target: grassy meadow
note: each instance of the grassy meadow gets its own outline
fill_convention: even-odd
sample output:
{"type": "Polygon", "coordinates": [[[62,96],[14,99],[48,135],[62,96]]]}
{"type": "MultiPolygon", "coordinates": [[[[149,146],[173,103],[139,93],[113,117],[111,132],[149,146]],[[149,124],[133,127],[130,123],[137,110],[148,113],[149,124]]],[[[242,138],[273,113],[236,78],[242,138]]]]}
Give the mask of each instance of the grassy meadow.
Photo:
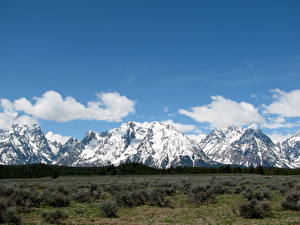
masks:
{"type": "Polygon", "coordinates": [[[126,224],[130,225],[159,224],[234,224],[238,225],[245,224],[269,224],[296,225],[300,224],[300,176],[265,176],[254,174],[236,174],[232,175],[148,175],[116,176],[62,176],[55,179],[49,177],[45,178],[23,179],[2,179],[0,186],[0,224],[70,224],[79,225],[88,224],[126,224]]]}

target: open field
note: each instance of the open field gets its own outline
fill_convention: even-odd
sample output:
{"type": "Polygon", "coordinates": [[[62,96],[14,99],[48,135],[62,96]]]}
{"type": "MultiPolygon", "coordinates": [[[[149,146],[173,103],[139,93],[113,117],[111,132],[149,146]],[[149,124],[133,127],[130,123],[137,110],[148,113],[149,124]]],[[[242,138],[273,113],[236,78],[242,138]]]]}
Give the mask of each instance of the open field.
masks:
{"type": "Polygon", "coordinates": [[[235,224],[300,224],[299,210],[300,206],[300,176],[284,176],[238,175],[171,175],[127,176],[76,176],[60,177],[56,179],[47,178],[31,179],[2,179],[0,186],[0,210],[1,216],[0,221],[12,224],[118,224],[235,224]],[[55,215],[51,213],[58,209],[55,215]],[[262,217],[260,218],[246,218],[248,217],[262,217]],[[288,197],[288,202],[284,201],[288,197]]]}

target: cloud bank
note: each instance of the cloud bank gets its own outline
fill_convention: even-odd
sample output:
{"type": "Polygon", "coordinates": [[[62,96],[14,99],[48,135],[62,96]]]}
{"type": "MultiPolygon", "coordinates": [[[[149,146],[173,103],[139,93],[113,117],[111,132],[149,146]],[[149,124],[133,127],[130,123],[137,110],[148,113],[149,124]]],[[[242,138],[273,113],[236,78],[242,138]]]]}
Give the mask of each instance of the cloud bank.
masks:
{"type": "Polygon", "coordinates": [[[63,136],[59,134],[56,134],[51,131],[49,131],[45,136],[48,140],[52,142],[56,142],[59,143],[64,144],[68,141],[70,137],[68,136],[63,136]]]}
{"type": "Polygon", "coordinates": [[[198,122],[203,123],[207,123],[213,128],[219,128],[231,126],[236,126],[240,127],[243,126],[257,123],[261,123],[265,120],[259,113],[257,108],[255,108],[252,104],[245,102],[238,102],[228,99],[227,99],[222,96],[211,96],[212,102],[206,105],[192,107],[191,111],[189,111],[184,109],[180,109],[179,112],[181,115],[185,115],[193,119],[198,122]]]}
{"type": "Polygon", "coordinates": [[[167,121],[163,121],[162,123],[170,125],[177,129],[179,131],[184,133],[191,132],[198,133],[201,131],[194,125],[186,124],[176,123],[172,120],[165,120],[167,121]]]}
{"type": "Polygon", "coordinates": [[[279,115],[283,117],[300,117],[300,89],[293,90],[289,92],[286,92],[279,89],[273,89],[275,90],[271,90],[273,94],[273,96],[274,102],[267,106],[263,106],[265,107],[265,113],[268,114],[275,114],[279,115]]]}
{"type": "Polygon", "coordinates": [[[5,114],[9,113],[23,113],[35,119],[39,119],[60,122],[66,122],[74,120],[96,120],[120,122],[122,119],[130,114],[135,112],[135,102],[129,99],[125,96],[123,96],[116,92],[98,93],[96,95],[96,101],[89,101],[86,105],[79,102],[74,98],[69,96],[65,98],[62,97],[60,93],[51,90],[46,92],[40,97],[35,97],[32,102],[25,98],[16,99],[13,103],[7,99],[1,99],[1,106],[3,109],[5,114]]]}

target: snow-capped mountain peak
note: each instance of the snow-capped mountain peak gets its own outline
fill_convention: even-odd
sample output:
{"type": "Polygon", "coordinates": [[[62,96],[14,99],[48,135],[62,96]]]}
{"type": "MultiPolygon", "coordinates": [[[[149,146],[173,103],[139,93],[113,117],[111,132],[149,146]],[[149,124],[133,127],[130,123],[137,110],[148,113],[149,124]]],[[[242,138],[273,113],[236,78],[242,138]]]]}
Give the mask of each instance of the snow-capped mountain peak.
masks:
{"type": "Polygon", "coordinates": [[[281,150],[276,147],[276,146],[269,137],[265,135],[262,131],[255,126],[251,126],[245,129],[229,127],[229,128],[215,130],[204,139],[203,140],[200,145],[205,153],[211,158],[216,161],[221,163],[245,166],[259,166],[257,165],[269,166],[288,167],[289,163],[285,159],[284,155],[281,150]]]}
{"type": "Polygon", "coordinates": [[[296,168],[300,167],[300,132],[299,132],[294,135],[290,137],[284,141],[278,143],[278,146],[282,151],[291,164],[292,167],[296,168]]]}
{"type": "MultiPolygon", "coordinates": [[[[75,165],[104,165],[113,164],[117,165],[124,162],[137,162],[156,167],[166,168],[172,166],[180,166],[188,165],[192,166],[197,165],[206,165],[215,164],[205,155],[197,144],[185,135],[181,133],[172,126],[159,122],[150,122],[140,123],[131,121],[121,125],[121,126],[103,133],[98,133],[94,131],[91,131],[87,133],[82,142],[84,146],[76,159],[70,164],[75,165]]],[[[71,151],[68,155],[72,155],[71,151]]]]}
{"type": "Polygon", "coordinates": [[[15,164],[38,163],[50,163],[53,157],[53,153],[51,149],[48,144],[48,141],[42,131],[40,127],[36,124],[31,125],[19,124],[13,124],[10,129],[2,130],[0,137],[0,164],[15,164]]]}
{"type": "Polygon", "coordinates": [[[162,168],[166,168],[180,166],[209,166],[223,164],[231,164],[245,166],[253,166],[300,167],[300,135],[299,133],[276,145],[272,142],[273,141],[254,125],[247,128],[230,127],[214,130],[200,141],[195,140],[188,135],[181,133],[176,127],[169,123],[161,122],[145,122],[143,123],[131,121],[123,124],[118,127],[105,132],[99,133],[95,131],[89,131],[82,140],[70,137],[65,137],[51,133],[44,134],[38,124],[28,125],[13,124],[10,129],[0,129],[0,164],[18,164],[41,163],[57,164],[73,166],[100,166],[112,164],[116,165],[126,162],[136,162],[155,167],[162,168]]]}

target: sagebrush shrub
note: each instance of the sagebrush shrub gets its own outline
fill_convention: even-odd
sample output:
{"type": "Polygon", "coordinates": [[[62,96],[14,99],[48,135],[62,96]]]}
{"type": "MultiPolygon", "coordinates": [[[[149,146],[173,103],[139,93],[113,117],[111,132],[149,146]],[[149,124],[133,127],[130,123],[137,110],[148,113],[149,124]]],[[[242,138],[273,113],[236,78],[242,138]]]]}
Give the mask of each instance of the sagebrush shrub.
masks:
{"type": "Polygon", "coordinates": [[[229,192],[224,186],[218,185],[212,185],[209,189],[209,191],[215,194],[216,195],[227,193],[229,192]]]}
{"type": "Polygon", "coordinates": [[[300,191],[294,191],[290,192],[290,193],[286,195],[285,199],[281,204],[284,209],[295,210],[300,210],[300,191]]]}
{"type": "Polygon", "coordinates": [[[265,189],[254,190],[250,189],[246,189],[243,193],[242,196],[248,200],[256,199],[257,200],[262,201],[260,200],[270,199],[271,197],[271,192],[269,190],[265,189]]]}
{"type": "Polygon", "coordinates": [[[52,207],[66,207],[70,205],[70,201],[67,196],[63,194],[58,192],[54,192],[50,193],[49,192],[45,192],[43,195],[43,202],[47,205],[48,205],[52,207]]]}
{"type": "Polygon", "coordinates": [[[251,219],[252,218],[262,218],[267,217],[271,215],[271,208],[269,204],[265,202],[261,202],[254,199],[251,200],[241,204],[239,207],[239,215],[242,217],[251,219]]]}
{"type": "Polygon", "coordinates": [[[54,224],[61,224],[63,221],[64,220],[68,218],[68,216],[64,211],[60,210],[53,210],[55,211],[43,213],[42,216],[44,221],[47,222],[54,224]]]}
{"type": "Polygon", "coordinates": [[[11,186],[4,184],[0,184],[0,196],[3,197],[8,196],[12,194],[14,190],[11,186]]]}
{"type": "Polygon", "coordinates": [[[89,189],[83,189],[81,190],[77,191],[79,192],[74,193],[73,197],[75,201],[82,203],[91,201],[92,198],[91,193],[89,189]]]}
{"type": "Polygon", "coordinates": [[[207,191],[200,191],[202,192],[192,193],[190,194],[188,199],[190,203],[195,204],[213,203],[216,201],[216,198],[214,193],[207,191]]]}
{"type": "Polygon", "coordinates": [[[69,194],[69,190],[64,186],[60,186],[57,188],[57,192],[59,192],[67,196],[69,194]]]}
{"type": "Polygon", "coordinates": [[[118,205],[130,207],[144,205],[150,205],[162,207],[168,207],[170,202],[169,201],[165,199],[164,195],[166,195],[164,192],[158,189],[149,189],[145,190],[141,190],[130,192],[126,192],[121,194],[117,197],[117,201],[118,205]]]}
{"type": "Polygon", "coordinates": [[[99,199],[104,200],[111,200],[113,197],[111,194],[105,191],[104,191],[100,193],[99,199]]]}
{"type": "Polygon", "coordinates": [[[164,197],[164,193],[162,192],[158,189],[155,189],[146,191],[145,192],[149,202],[149,205],[163,207],[170,207],[170,201],[164,197]]]}
{"type": "Polygon", "coordinates": [[[106,201],[101,203],[100,203],[99,207],[102,212],[106,217],[113,218],[118,217],[118,212],[119,208],[117,203],[114,201],[106,201]]]}
{"type": "Polygon", "coordinates": [[[18,208],[20,210],[23,212],[29,212],[31,207],[39,207],[42,201],[40,193],[34,190],[26,189],[19,189],[15,191],[14,192],[10,197],[10,200],[15,203],[15,204],[18,208]]]}
{"type": "Polygon", "coordinates": [[[189,202],[193,204],[197,204],[212,203],[216,201],[215,193],[214,193],[208,189],[210,188],[206,186],[195,186],[190,190],[188,198],[189,202]]]}

